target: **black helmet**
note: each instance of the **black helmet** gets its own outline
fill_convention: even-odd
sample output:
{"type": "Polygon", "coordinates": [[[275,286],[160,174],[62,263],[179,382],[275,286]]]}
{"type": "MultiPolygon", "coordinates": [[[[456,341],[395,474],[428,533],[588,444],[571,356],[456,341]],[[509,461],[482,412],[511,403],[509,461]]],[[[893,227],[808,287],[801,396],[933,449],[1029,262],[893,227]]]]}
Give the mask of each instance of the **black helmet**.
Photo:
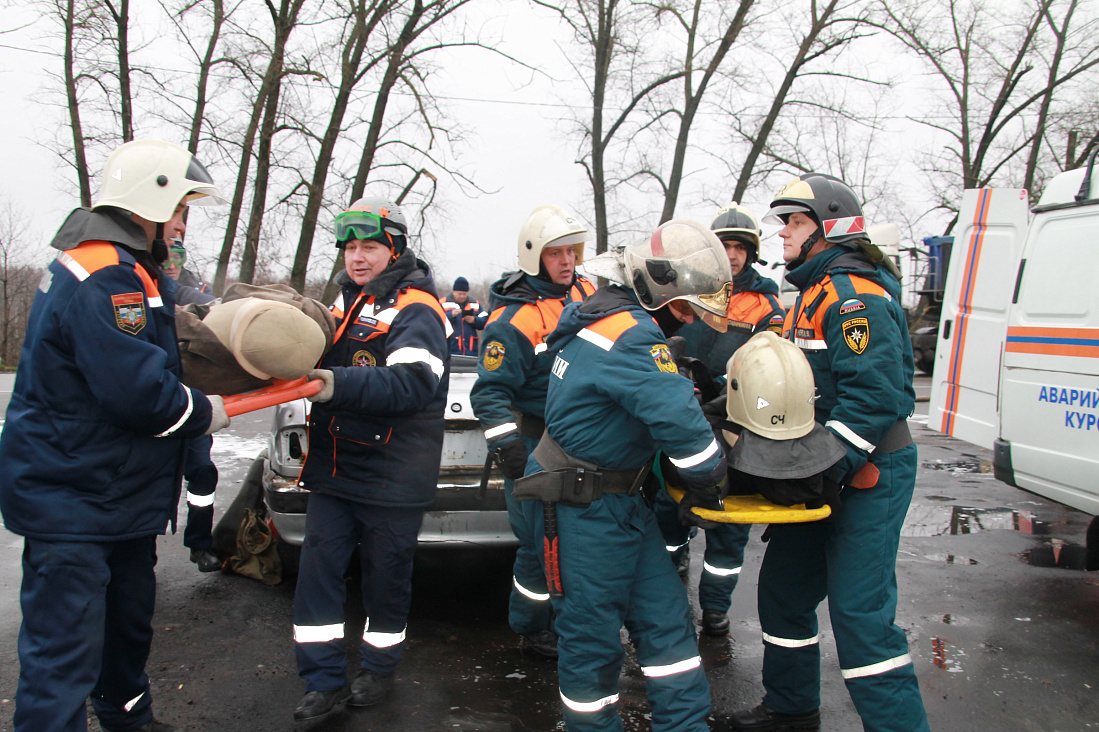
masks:
{"type": "Polygon", "coordinates": [[[790,214],[797,212],[807,213],[815,220],[820,228],[820,235],[828,242],[847,245],[851,248],[858,248],[856,241],[869,238],[867,234],[861,206],[853,190],[840,179],[824,174],[810,173],[791,179],[776,196],[763,220],[770,224],[785,225],[790,214]]]}
{"type": "Polygon", "coordinates": [[[709,225],[711,229],[723,243],[732,240],[743,242],[749,246],[748,265],[760,261],[759,256],[761,229],[756,216],[747,208],[734,201],[721,208],[716,214],[709,225]]]}

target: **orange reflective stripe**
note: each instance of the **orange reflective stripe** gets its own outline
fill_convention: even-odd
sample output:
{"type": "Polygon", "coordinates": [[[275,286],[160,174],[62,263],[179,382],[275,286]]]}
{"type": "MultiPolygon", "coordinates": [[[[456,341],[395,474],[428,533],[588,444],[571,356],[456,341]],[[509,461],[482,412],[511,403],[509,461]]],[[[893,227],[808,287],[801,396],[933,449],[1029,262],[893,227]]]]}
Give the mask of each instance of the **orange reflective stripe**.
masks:
{"type": "MultiPolygon", "coordinates": [[[[340,324],[336,332],[333,337],[333,344],[338,341],[345,330],[351,318],[344,318],[340,324]]],[[[355,309],[355,307],[364,296],[362,292],[360,292],[351,306],[347,311],[348,314],[352,313],[355,309]]]]}
{"type": "Polygon", "coordinates": [[[626,331],[639,323],[629,311],[623,311],[602,319],[592,325],[587,327],[586,329],[606,338],[613,343],[626,331]]]}
{"type": "Polygon", "coordinates": [[[434,297],[422,290],[410,288],[400,293],[399,292],[395,306],[398,310],[410,304],[415,303],[425,304],[433,309],[444,324],[448,321],[442,306],[438,299],[434,297]]]}
{"type": "Polygon", "coordinates": [[[93,240],[82,243],[78,247],[65,251],[69,256],[78,263],[90,274],[105,267],[116,265],[120,262],[117,249],[110,242],[93,240]]]}
{"type": "Polygon", "coordinates": [[[754,327],[766,316],[770,314],[773,308],[766,296],[760,293],[740,293],[733,296],[730,300],[727,312],[727,318],[732,321],[747,323],[754,327]]]}
{"type": "Polygon", "coordinates": [[[594,293],[596,289],[592,283],[586,279],[582,278],[577,278],[569,293],[571,301],[582,301],[594,293]]]}

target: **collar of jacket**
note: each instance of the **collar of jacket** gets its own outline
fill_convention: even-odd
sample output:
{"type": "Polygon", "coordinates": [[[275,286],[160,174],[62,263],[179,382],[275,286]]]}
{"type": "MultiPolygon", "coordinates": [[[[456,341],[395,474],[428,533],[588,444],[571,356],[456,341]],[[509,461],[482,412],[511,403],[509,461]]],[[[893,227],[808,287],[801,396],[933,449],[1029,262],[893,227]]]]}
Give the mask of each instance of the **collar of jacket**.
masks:
{"type": "Polygon", "coordinates": [[[566,285],[549,282],[523,272],[522,271],[506,273],[490,287],[490,309],[493,310],[511,304],[523,304],[545,299],[564,299],[576,282],[575,274],[572,282],[566,285]]]}
{"type": "Polygon", "coordinates": [[[51,246],[60,250],[71,250],[86,241],[105,241],[123,246],[136,251],[147,251],[148,242],[144,229],[132,219],[128,213],[118,208],[105,206],[95,211],[85,208],[74,209],[66,219],[51,242],[51,246]]]}
{"type": "Polygon", "coordinates": [[[732,279],[733,293],[750,292],[777,295],[779,291],[776,283],[769,278],[763,276],[752,266],[748,265],[732,279]]]}

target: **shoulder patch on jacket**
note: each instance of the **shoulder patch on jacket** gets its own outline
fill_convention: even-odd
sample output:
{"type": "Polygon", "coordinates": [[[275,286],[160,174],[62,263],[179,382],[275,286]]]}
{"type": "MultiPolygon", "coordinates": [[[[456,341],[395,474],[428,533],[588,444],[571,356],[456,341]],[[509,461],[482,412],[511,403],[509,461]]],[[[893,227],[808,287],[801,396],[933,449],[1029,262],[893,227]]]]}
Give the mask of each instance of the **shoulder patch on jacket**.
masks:
{"type": "Polygon", "coordinates": [[[146,317],[143,294],[139,292],[112,295],[111,299],[119,329],[130,334],[135,334],[142,330],[146,323],[146,317]]]}
{"type": "Polygon", "coordinates": [[[498,341],[491,341],[484,346],[482,361],[483,365],[487,371],[495,371],[501,366],[507,349],[498,341]]]}
{"type": "Polygon", "coordinates": [[[859,299],[852,298],[844,301],[839,308],[839,315],[846,315],[853,312],[865,309],[865,304],[859,299]]]}
{"type": "Polygon", "coordinates": [[[661,343],[655,345],[650,348],[650,352],[659,370],[663,372],[674,373],[679,373],[669,349],[666,344],[661,343]]]}
{"type": "Polygon", "coordinates": [[[866,350],[869,340],[869,322],[867,318],[859,317],[845,321],[842,325],[842,331],[844,336],[844,340],[851,350],[860,355],[866,350]]]}
{"type": "Polygon", "coordinates": [[[771,318],[765,329],[780,335],[784,332],[785,315],[780,313],[775,313],[771,318]]]}

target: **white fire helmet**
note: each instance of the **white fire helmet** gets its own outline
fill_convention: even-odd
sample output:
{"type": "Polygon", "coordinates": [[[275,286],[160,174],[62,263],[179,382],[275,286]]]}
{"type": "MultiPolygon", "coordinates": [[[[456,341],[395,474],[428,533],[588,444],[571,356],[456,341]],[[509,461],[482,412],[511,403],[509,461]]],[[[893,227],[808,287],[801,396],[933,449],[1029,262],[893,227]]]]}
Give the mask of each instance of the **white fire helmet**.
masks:
{"type": "Polygon", "coordinates": [[[126,210],[151,222],[164,223],[171,219],[178,204],[186,198],[190,204],[205,205],[219,205],[227,203],[203,165],[189,151],[175,144],[160,140],[147,139],[128,142],[115,149],[106,161],[97,198],[92,207],[111,206],[126,210]]]}
{"type": "Polygon", "coordinates": [[[583,263],[584,243],[590,239],[586,226],[577,215],[562,206],[547,204],[536,208],[528,217],[520,229],[518,240],[518,261],[521,271],[536,277],[540,270],[543,249],[562,246],[574,246],[576,254],[576,265],[583,263]]]}
{"type": "Polygon", "coordinates": [[[728,391],[727,396],[727,411],[730,420],[759,435],[774,440],[790,440],[808,435],[814,429],[816,392],[811,366],[799,347],[769,331],[764,331],[755,335],[736,351],[727,364],[728,391]]]}

